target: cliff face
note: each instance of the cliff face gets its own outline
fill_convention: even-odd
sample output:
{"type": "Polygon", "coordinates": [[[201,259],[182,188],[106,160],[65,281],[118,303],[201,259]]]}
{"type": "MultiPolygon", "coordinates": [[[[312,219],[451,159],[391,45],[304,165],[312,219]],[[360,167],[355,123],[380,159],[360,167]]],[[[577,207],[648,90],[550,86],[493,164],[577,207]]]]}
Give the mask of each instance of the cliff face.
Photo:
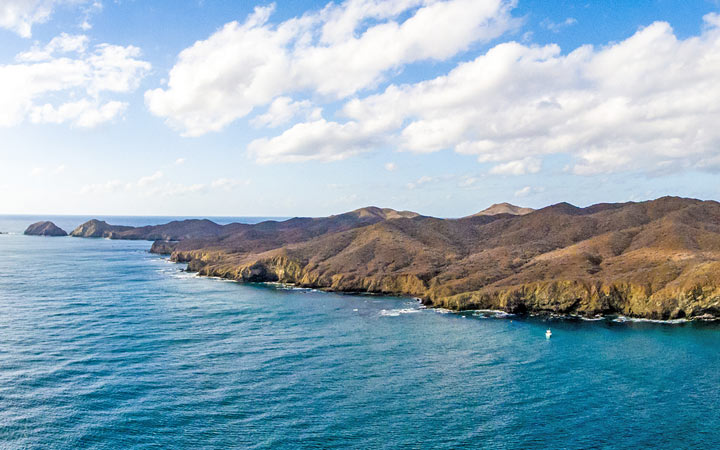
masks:
{"type": "Polygon", "coordinates": [[[230,227],[216,237],[187,238],[174,242],[155,242],[153,252],[170,253],[173,260],[187,262],[190,271],[242,281],[277,281],[340,291],[413,295],[422,298],[426,304],[454,309],[498,309],[510,312],[577,314],[581,315],[612,314],[659,319],[720,316],[720,203],[670,197],[642,203],[601,204],[582,209],[563,203],[522,215],[507,214],[479,215],[453,220],[367,209],[321,219],[293,219],[288,221],[230,227]]]}
{"type": "Polygon", "coordinates": [[[51,236],[55,237],[60,236],[67,236],[67,233],[52,222],[48,221],[42,221],[30,225],[24,232],[25,235],[46,236],[51,236]]]}

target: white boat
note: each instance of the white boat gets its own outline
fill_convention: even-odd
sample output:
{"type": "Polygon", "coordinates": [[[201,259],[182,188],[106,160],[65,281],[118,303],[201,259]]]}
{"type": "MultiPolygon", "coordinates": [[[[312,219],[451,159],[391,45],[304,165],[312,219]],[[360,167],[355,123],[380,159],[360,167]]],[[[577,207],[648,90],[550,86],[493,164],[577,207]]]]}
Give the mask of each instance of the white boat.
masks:
{"type": "Polygon", "coordinates": [[[548,340],[552,335],[552,333],[550,329],[547,329],[545,335],[548,340]]]}

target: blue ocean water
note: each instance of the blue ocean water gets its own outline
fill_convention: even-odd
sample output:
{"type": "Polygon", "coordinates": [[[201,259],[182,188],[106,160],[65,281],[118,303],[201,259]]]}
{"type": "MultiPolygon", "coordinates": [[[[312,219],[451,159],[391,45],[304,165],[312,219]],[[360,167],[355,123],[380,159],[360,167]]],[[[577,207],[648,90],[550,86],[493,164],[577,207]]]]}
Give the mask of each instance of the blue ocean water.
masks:
{"type": "MultiPolygon", "coordinates": [[[[720,325],[709,323],[668,324],[601,321],[594,322],[529,318],[489,318],[477,313],[458,314],[422,309],[413,299],[341,295],[260,285],[246,285],[192,276],[164,258],[147,253],[149,242],[69,238],[46,238],[0,234],[0,448],[76,449],[225,448],[294,449],[298,448],[567,449],[720,448],[720,325]],[[547,341],[543,333],[550,326],[554,336],[547,341]]],[[[0,231],[20,231],[36,218],[0,217],[0,231]]],[[[83,220],[69,221],[56,223],[70,229],[83,220]]],[[[139,224],[152,219],[127,218],[139,224]]]]}

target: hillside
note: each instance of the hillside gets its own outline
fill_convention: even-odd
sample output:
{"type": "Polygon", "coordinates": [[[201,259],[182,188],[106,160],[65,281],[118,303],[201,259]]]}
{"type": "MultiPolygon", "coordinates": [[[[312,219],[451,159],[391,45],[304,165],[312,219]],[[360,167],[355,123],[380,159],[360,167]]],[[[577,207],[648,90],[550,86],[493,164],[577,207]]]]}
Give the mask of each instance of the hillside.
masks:
{"type": "Polygon", "coordinates": [[[154,252],[169,253],[174,261],[188,262],[189,269],[203,274],[245,281],[276,281],[331,290],[411,295],[419,297],[428,305],[457,309],[497,309],[519,313],[547,313],[587,315],[616,314],[657,319],[688,317],[720,317],[720,203],[669,197],[641,203],[600,204],[581,209],[565,202],[521,215],[505,213],[476,215],[460,219],[440,219],[372,207],[326,218],[299,218],[281,222],[266,222],[256,225],[226,224],[216,235],[164,234],[156,228],[126,230],[109,237],[154,239],[163,234],[180,242],[157,241],[153,246],[154,252]]]}
{"type": "Polygon", "coordinates": [[[492,215],[506,214],[515,215],[523,215],[528,214],[534,211],[532,208],[528,208],[516,206],[509,203],[504,202],[495,204],[473,215],[475,216],[492,215]]]}
{"type": "Polygon", "coordinates": [[[67,233],[52,222],[48,221],[43,221],[41,222],[34,223],[27,227],[27,228],[24,232],[25,235],[60,237],[67,236],[67,233]]]}

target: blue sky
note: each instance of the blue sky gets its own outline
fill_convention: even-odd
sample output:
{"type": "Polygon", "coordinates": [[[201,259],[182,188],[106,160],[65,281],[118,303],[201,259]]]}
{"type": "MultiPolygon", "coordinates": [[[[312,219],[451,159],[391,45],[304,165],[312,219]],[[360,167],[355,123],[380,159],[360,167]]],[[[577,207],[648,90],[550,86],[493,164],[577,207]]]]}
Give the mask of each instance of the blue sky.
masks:
{"type": "Polygon", "coordinates": [[[566,200],[577,205],[655,198],[666,194],[720,199],[720,7],[716,1],[596,1],[415,0],[324,2],[151,1],[5,0],[0,7],[0,132],[0,213],[278,216],[331,214],[373,204],[446,217],[464,216],[503,200],[533,208],[566,200]]]}

